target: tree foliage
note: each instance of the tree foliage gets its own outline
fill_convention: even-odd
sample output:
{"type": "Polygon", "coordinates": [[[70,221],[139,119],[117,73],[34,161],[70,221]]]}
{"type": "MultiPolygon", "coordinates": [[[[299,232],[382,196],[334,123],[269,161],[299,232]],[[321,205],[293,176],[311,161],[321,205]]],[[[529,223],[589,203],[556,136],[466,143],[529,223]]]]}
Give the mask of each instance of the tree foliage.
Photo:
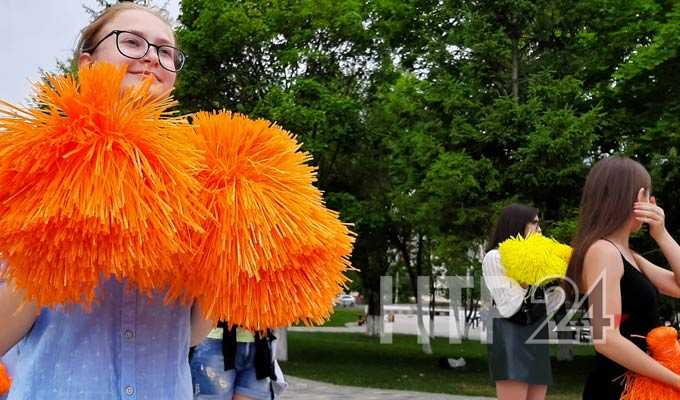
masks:
{"type": "Polygon", "coordinates": [[[643,161],[653,173],[656,194],[667,211],[669,227],[678,234],[680,211],[672,200],[680,195],[680,77],[680,8],[672,1],[550,0],[439,1],[417,0],[183,0],[179,39],[190,58],[176,93],[185,111],[222,108],[272,120],[298,135],[319,168],[319,183],[330,207],[340,210],[343,220],[353,223],[358,236],[353,262],[358,269],[356,279],[376,312],[378,279],[397,262],[412,275],[429,274],[432,264],[444,265],[457,274],[472,266],[498,209],[512,201],[531,203],[540,208],[545,230],[566,242],[571,235],[585,174],[596,159],[621,150],[643,161]]]}

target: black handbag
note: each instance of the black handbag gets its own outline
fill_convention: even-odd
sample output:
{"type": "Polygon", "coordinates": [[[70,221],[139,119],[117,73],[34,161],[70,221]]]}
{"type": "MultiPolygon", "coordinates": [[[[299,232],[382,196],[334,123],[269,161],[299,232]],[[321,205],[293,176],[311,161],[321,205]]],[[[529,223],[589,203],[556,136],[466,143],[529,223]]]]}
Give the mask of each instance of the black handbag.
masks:
{"type": "Polygon", "coordinates": [[[535,287],[529,286],[527,290],[521,306],[517,312],[511,316],[506,318],[507,320],[520,325],[530,325],[543,320],[547,317],[547,312],[545,294],[544,288],[541,286],[535,287]]]}

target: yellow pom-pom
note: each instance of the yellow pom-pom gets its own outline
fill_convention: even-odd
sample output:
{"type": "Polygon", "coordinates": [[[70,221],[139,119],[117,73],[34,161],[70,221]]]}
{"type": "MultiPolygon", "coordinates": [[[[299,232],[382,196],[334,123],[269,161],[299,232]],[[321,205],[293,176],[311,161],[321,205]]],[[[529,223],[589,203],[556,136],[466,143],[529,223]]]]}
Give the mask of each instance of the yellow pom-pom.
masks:
{"type": "Polygon", "coordinates": [[[521,236],[510,238],[499,244],[499,251],[502,263],[507,275],[518,282],[533,285],[543,283],[550,278],[565,277],[567,265],[571,252],[571,248],[552,239],[539,234],[532,234],[525,238],[521,236]]]}
{"type": "Polygon", "coordinates": [[[551,252],[568,264],[570,258],[572,253],[572,248],[569,246],[558,242],[552,239],[553,246],[551,252]]]}

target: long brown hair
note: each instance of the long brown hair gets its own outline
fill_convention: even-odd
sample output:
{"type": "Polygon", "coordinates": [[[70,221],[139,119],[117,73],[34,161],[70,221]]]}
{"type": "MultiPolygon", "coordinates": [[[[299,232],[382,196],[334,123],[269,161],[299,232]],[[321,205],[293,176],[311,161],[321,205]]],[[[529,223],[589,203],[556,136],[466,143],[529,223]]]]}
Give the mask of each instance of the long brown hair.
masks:
{"type": "Polygon", "coordinates": [[[567,270],[567,277],[582,288],[582,280],[583,264],[586,252],[594,242],[611,234],[624,225],[631,216],[633,205],[641,188],[651,191],[651,178],[646,169],[639,163],[627,157],[619,156],[611,156],[597,162],[589,172],[583,189],[580,206],[579,219],[576,234],[572,242],[573,251],[567,270]]]}

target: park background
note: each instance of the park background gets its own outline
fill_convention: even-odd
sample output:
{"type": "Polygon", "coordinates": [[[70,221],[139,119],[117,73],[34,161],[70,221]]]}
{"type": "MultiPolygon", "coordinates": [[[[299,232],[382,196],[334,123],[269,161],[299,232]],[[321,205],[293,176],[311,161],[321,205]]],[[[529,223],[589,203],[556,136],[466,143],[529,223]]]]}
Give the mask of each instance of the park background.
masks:
{"type": "MultiPolygon", "coordinates": [[[[449,295],[436,284],[444,275],[473,275],[477,286],[463,295],[471,318],[479,296],[480,252],[499,208],[514,201],[538,206],[544,233],[568,243],[574,231],[581,188],[590,165],[602,157],[620,152],[641,161],[653,174],[653,193],[666,212],[669,232],[680,238],[680,56],[680,5],[677,1],[541,0],[452,1],[444,0],[187,0],[168,2],[159,0],[150,4],[177,7],[177,35],[188,60],[175,93],[182,113],[214,109],[225,109],[273,121],[297,135],[318,169],[318,187],[324,191],[326,201],[357,234],[347,292],[359,293],[367,307],[337,311],[328,325],[343,325],[369,314],[366,333],[289,332],[289,360],[282,366],[288,374],[343,384],[491,396],[484,346],[474,340],[455,345],[440,337],[419,344],[414,336],[396,334],[392,345],[383,345],[378,339],[384,319],[370,317],[380,314],[380,276],[394,276],[398,303],[414,302],[427,310],[428,302],[449,295]],[[418,276],[430,276],[432,291],[415,297],[418,276]],[[442,369],[439,359],[465,357],[465,368],[442,369]]],[[[593,353],[589,346],[579,346],[572,361],[554,361],[555,383],[548,398],[577,399],[593,353]]],[[[666,264],[644,231],[631,242],[634,248],[661,265],[666,264]]],[[[69,68],[70,57],[62,53],[43,72],[59,72],[69,68]]],[[[676,301],[664,299],[663,318],[677,325],[676,301]]],[[[86,2],[85,13],[97,12],[107,4],[104,0],[86,2]]],[[[2,48],[27,47],[19,34],[2,48]]],[[[24,28],[35,36],[40,31],[29,25],[24,28]]],[[[21,10],[20,3],[10,0],[12,10],[21,10]]]]}

